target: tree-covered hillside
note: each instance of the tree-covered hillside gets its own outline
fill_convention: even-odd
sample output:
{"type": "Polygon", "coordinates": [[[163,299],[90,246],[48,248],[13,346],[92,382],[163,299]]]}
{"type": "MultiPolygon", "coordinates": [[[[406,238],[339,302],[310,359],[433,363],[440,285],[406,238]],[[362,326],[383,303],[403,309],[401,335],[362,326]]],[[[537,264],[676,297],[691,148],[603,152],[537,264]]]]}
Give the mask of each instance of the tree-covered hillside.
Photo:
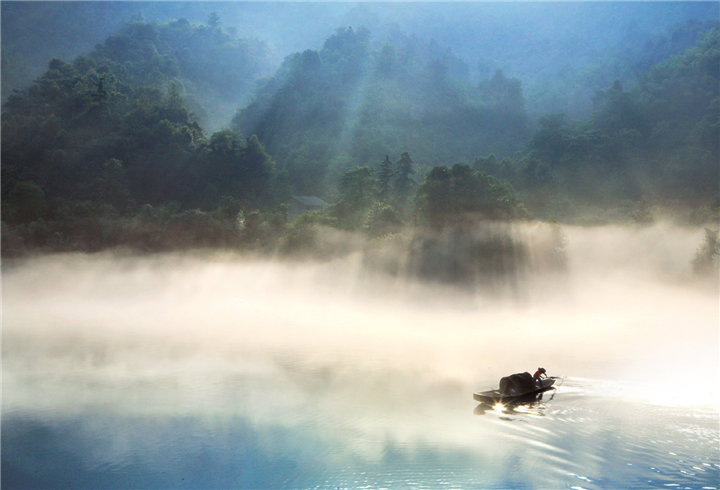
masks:
{"type": "Polygon", "coordinates": [[[494,158],[480,158],[475,163],[476,168],[506,179],[522,191],[528,205],[536,214],[566,219],[601,209],[613,209],[628,217],[647,219],[648,208],[653,206],[668,209],[705,209],[693,219],[705,219],[717,215],[720,175],[720,32],[715,28],[706,32],[697,43],[682,54],[656,64],[638,78],[637,84],[624,87],[617,81],[606,90],[597,92],[593,116],[583,122],[572,122],[564,114],[550,114],[540,118],[526,155],[514,162],[501,162],[494,158]]]}
{"type": "Polygon", "coordinates": [[[288,57],[276,76],[269,80],[261,87],[252,103],[238,113],[234,120],[234,127],[246,134],[257,134],[287,173],[297,193],[324,193],[339,173],[355,166],[371,164],[380,156],[410,150],[418,162],[428,167],[456,162],[487,151],[508,155],[522,148],[531,133],[520,81],[508,78],[500,71],[477,86],[469,82],[467,66],[449,50],[398,34],[394,43],[373,44],[367,29],[346,27],[329,37],[320,51],[308,50],[288,57]]]}
{"type": "Polygon", "coordinates": [[[470,80],[475,84],[501,69],[508,77],[522,80],[530,114],[537,116],[550,112],[564,112],[572,118],[586,118],[591,108],[591,99],[597,90],[607,88],[618,78],[624,86],[634,81],[636,72],[681,52],[696,41],[699,33],[707,29],[706,23],[720,15],[717,2],[565,2],[555,3],[473,2],[375,3],[311,2],[87,2],[27,2],[7,1],[1,3],[3,40],[2,67],[3,97],[15,89],[24,89],[45,70],[48,60],[54,58],[71,59],[90,50],[97,43],[116,32],[133,15],[160,25],[183,17],[194,23],[204,22],[215,12],[225,27],[236,28],[245,38],[261,38],[270,47],[273,70],[289,54],[307,49],[319,49],[338,26],[367,27],[371,32],[375,43],[391,42],[399,31],[414,39],[433,40],[451,50],[467,64],[470,80]]]}
{"type": "MultiPolygon", "coordinates": [[[[617,80],[593,96],[594,110],[586,120],[574,121],[563,113],[545,114],[533,122],[527,113],[520,80],[509,79],[500,71],[475,86],[467,80],[467,66],[449,50],[398,35],[395,44],[373,45],[369,31],[344,27],[328,39],[321,51],[308,50],[289,57],[277,75],[261,86],[253,102],[235,116],[235,128],[259,137],[275,157],[295,193],[336,197],[333,191],[341,173],[359,165],[377,167],[383,155],[410,150],[422,176],[432,166],[474,161],[474,168],[509,182],[520,192],[535,217],[580,220],[589,213],[597,220],[633,219],[651,208],[718,208],[718,28],[692,32],[697,41],[685,50],[636,73],[636,82],[624,86],[617,80]]],[[[647,44],[648,57],[656,55],[657,45],[647,44]]],[[[686,32],[692,24],[675,32],[686,32]]]]}
{"type": "MultiPolygon", "coordinates": [[[[170,82],[177,84],[199,123],[206,129],[217,130],[229,120],[236,107],[242,104],[258,79],[270,73],[270,53],[267,43],[256,38],[240,38],[234,28],[224,29],[217,14],[210,14],[206,24],[193,24],[183,18],[164,23],[145,22],[136,16],[120,27],[119,31],[108,37],[83,57],[91,67],[111,71],[121,82],[134,86],[143,86],[166,89],[170,82]]],[[[7,46],[8,56],[3,53],[3,69],[11,78],[21,69],[11,66],[15,59],[12,48],[7,46]]],[[[4,85],[15,85],[12,79],[5,81],[4,72],[4,85]]],[[[12,95],[5,90],[3,94],[7,97],[12,95]]]]}
{"type": "MultiPolygon", "coordinates": [[[[583,223],[650,222],[663,211],[685,222],[704,223],[718,219],[718,198],[720,50],[718,28],[707,22],[679,25],[678,54],[648,42],[635,59],[660,59],[638,69],[633,83],[612,82],[594,94],[592,114],[578,121],[560,112],[531,116],[523,81],[498,70],[475,82],[468,64],[445,45],[385,28],[379,36],[362,27],[340,27],[318,50],[308,49],[288,56],[275,75],[254,83],[269,67],[266,43],[240,37],[212,14],[204,25],[181,19],[159,24],[135,19],[86,54],[68,62],[55,58],[30,88],[7,97],[2,114],[2,197],[3,253],[12,255],[31,250],[96,250],[123,245],[152,251],[180,247],[216,246],[328,256],[351,245],[340,240],[332,252],[325,247],[329,229],[359,236],[381,246],[368,249],[370,263],[387,252],[385,236],[407,256],[406,265],[419,274],[443,274],[430,266],[433,261],[452,261],[447,246],[473,258],[468,270],[500,271],[489,263],[495,260],[505,273],[516,272],[507,261],[526,252],[506,231],[477,235],[475,227],[480,222],[506,223],[531,218],[583,223]],[[291,195],[319,196],[331,205],[289,222],[288,205],[291,195]],[[251,101],[236,113],[232,128],[209,132],[207,122],[220,109],[229,115],[249,93],[251,101]]],[[[551,244],[563,242],[553,230],[551,244]]],[[[550,254],[547,263],[561,263],[550,254]]]]}
{"type": "Polygon", "coordinates": [[[2,114],[2,175],[3,221],[41,244],[51,241],[58,247],[101,248],[126,241],[133,234],[150,233],[151,226],[172,227],[165,221],[175,217],[179,235],[185,223],[194,235],[177,243],[213,243],[217,237],[203,236],[196,223],[211,223],[213,217],[191,212],[195,208],[216,211],[217,216],[236,216],[242,206],[270,208],[274,201],[274,163],[256,138],[246,138],[231,131],[221,131],[208,138],[198,122],[199,115],[216,100],[235,98],[235,90],[242,92],[262,67],[263,43],[243,41],[223,31],[212,19],[209,25],[193,26],[183,19],[162,25],[134,21],[88,54],[69,63],[58,59],[51,60],[48,71],[25,93],[19,92],[9,97],[2,114]],[[223,56],[227,59],[224,65],[213,64],[223,56]]]}

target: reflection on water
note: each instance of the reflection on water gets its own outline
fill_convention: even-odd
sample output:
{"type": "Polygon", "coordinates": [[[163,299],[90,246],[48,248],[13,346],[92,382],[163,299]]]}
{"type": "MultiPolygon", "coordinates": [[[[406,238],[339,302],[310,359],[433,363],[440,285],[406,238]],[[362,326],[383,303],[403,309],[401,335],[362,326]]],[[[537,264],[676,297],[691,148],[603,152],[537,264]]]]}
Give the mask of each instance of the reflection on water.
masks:
{"type": "Polygon", "coordinates": [[[716,487],[720,473],[718,454],[718,412],[711,408],[659,406],[615,396],[603,397],[584,390],[589,383],[572,379],[534,402],[480,410],[464,387],[433,388],[392,373],[368,383],[363,372],[346,373],[331,383],[351,385],[342,395],[322,387],[330,376],[321,370],[304,373],[301,379],[284,376],[280,370],[271,377],[255,373],[217,372],[187,378],[156,376],[122,382],[102,375],[78,377],[47,374],[42,381],[23,374],[14,380],[36,393],[38,410],[8,404],[3,419],[3,488],[468,488],[642,488],[678,485],[682,488],[716,487]],[[60,392],[68,398],[58,405],[42,399],[60,392]]]}
{"type": "MultiPolygon", "coordinates": [[[[630,277],[604,266],[609,275],[572,273],[566,280],[574,286],[553,297],[545,287],[523,305],[457,297],[457,291],[423,289],[420,285],[358,284],[350,273],[355,262],[292,266],[221,258],[156,257],[144,259],[70,256],[39,259],[3,271],[2,488],[587,488],[720,488],[718,389],[718,295],[690,284],[630,277]],[[506,406],[478,406],[471,393],[496,387],[501,376],[534,369],[541,364],[565,382],[532,400],[506,406]]],[[[593,240],[575,240],[587,255],[593,240]]],[[[689,257],[696,245],[688,240],[689,257]]]]}
{"type": "MultiPolygon", "coordinates": [[[[531,394],[510,402],[483,403],[480,403],[475,409],[473,413],[476,415],[483,415],[489,411],[504,414],[530,414],[536,416],[544,416],[547,406],[546,402],[553,399],[557,390],[557,386],[545,392],[531,394]]],[[[504,420],[514,420],[505,417],[504,420]]]]}

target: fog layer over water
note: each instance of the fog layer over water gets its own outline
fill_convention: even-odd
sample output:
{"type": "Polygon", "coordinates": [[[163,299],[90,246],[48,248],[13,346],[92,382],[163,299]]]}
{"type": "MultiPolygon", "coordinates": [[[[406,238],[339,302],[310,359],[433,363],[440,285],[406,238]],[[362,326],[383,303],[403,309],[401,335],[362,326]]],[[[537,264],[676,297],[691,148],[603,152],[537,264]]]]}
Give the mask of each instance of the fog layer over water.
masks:
{"type": "Polygon", "coordinates": [[[352,256],[323,263],[271,261],[218,253],[135,257],[116,254],[47,256],[5,266],[3,274],[3,487],[211,487],[286,488],[375,486],[436,488],[479,485],[489,487],[584,487],[681,485],[696,489],[718,484],[718,290],[692,279],[689,266],[704,232],[659,225],[647,228],[568,229],[568,274],[533,278],[513,297],[469,295],[458,289],[366,275],[361,269],[362,257],[352,256]],[[540,367],[566,379],[540,403],[524,408],[485,411],[472,400],[472,392],[497,387],[499,377],[540,367]]]}

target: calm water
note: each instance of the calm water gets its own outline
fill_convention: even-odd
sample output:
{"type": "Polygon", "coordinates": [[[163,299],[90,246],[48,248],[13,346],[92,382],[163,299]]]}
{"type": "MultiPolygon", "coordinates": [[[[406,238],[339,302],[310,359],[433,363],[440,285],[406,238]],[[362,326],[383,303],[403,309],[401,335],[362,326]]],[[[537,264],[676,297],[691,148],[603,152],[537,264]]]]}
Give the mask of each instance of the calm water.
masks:
{"type": "Polygon", "coordinates": [[[416,289],[404,296],[387,283],[361,291],[349,278],[352,263],[293,267],[228,259],[157,258],[153,259],[58,257],[36,260],[6,269],[3,278],[2,488],[391,488],[704,488],[720,488],[720,422],[718,410],[717,294],[686,285],[676,286],[644,278],[633,281],[613,278],[577,283],[557,300],[543,294],[523,306],[491,300],[453,301],[443,292],[416,289]],[[472,392],[496,387],[501,375],[537,368],[537,364],[566,379],[535,404],[512,407],[486,407],[472,401],[472,392]]]}
{"type": "Polygon", "coordinates": [[[667,406],[628,400],[600,382],[570,378],[536,404],[494,409],[473,403],[465,386],[427,385],[392,375],[370,382],[360,373],[338,377],[329,370],[303,371],[302,366],[289,364],[274,373],[149,374],[133,380],[69,374],[47,373],[43,382],[19,376],[45,400],[60,391],[75,394],[64,408],[41,399],[36,410],[17,410],[7,402],[3,419],[3,488],[553,488],[717,488],[720,477],[717,410],[707,407],[667,406]]]}

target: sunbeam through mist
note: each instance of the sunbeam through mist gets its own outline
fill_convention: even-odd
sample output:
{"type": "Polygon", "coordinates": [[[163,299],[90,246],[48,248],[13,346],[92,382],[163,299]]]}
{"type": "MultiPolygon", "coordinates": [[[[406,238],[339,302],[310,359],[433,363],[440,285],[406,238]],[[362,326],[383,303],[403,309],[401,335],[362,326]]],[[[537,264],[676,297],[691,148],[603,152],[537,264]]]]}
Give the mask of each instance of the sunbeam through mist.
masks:
{"type": "Polygon", "coordinates": [[[717,296],[690,281],[686,270],[699,233],[664,227],[637,231],[619,228],[599,230],[568,229],[570,268],[560,288],[556,278],[532,277],[522,299],[475,295],[452,286],[431,286],[410,282],[389,286],[376,276],[363,280],[359,256],[322,263],[271,262],[234,255],[166,255],[143,257],[54,255],[12,266],[5,274],[5,366],[21,363],[32,370],[53,363],[93,362],[100,368],[153,366],[171,360],[169,369],[200,359],[231,364],[239,360],[301,356],[322,367],[360,370],[378,367],[466,384],[490,380],[507,370],[528,370],[536,363],[552,365],[555,372],[576,376],[642,382],[659,389],[668,381],[705,399],[714,392],[699,387],[716,385],[714,370],[717,359],[717,296]]]}
{"type": "MultiPolygon", "coordinates": [[[[569,422],[574,417],[586,417],[585,399],[643,419],[627,443],[662,420],[661,407],[684,407],[703,419],[717,402],[718,292],[689,280],[687,256],[691,256],[700,233],[664,226],[645,229],[567,229],[569,266],[561,288],[556,277],[534,277],[522,298],[472,293],[450,286],[392,282],[383,285],[377,276],[363,276],[360,256],[321,262],[281,262],[224,254],[122,256],[115,254],[45,256],[6,266],[4,277],[3,402],[5,423],[20,431],[20,420],[51,423],[55,432],[79,416],[89,431],[98,415],[104,420],[102,432],[115,441],[95,457],[128,465],[138,449],[120,448],[118,437],[135,438],[136,423],[121,422],[128,419],[192,420],[194,431],[237,430],[235,419],[256,428],[263,454],[281,452],[301,466],[301,478],[315,479],[310,454],[293,445],[309,443],[319,448],[322,465],[338,458],[363,459],[365,465],[380,464],[391,450],[401,454],[418,444],[468,453],[504,468],[519,442],[506,441],[499,452],[481,443],[459,413],[471,414],[471,391],[494,385],[500,376],[544,365],[554,374],[568,377],[551,401],[537,407],[494,410],[499,422],[525,416],[569,422]],[[271,426],[286,434],[291,448],[274,448],[267,432],[271,426]],[[336,441],[336,431],[353,427],[345,442],[336,441]]],[[[522,437],[550,447],[558,466],[582,464],[590,476],[608,468],[594,470],[577,458],[596,457],[596,435],[582,433],[563,443],[533,432],[522,437]],[[573,457],[567,444],[583,444],[584,450],[573,457]]],[[[178,439],[185,429],[175,429],[173,435],[154,432],[146,450],[155,455],[159,438],[178,439]]],[[[78,445],[96,444],[90,433],[77,433],[78,445]]],[[[613,417],[592,423],[615,431],[613,417]]],[[[290,479],[269,484],[278,487],[295,487],[290,479]]],[[[482,481],[497,483],[499,474],[490,473],[482,481]]],[[[550,425],[548,434],[573,429],[550,425]]],[[[377,474],[371,482],[390,482],[377,474]]],[[[458,481],[476,481],[467,474],[458,481]]],[[[340,473],[331,481],[345,481],[340,473]]]]}
{"type": "Polygon", "coordinates": [[[0,486],[4,489],[355,489],[720,489],[720,193],[720,20],[719,2],[116,2],[13,2],[2,2],[2,405],[0,486]]]}

